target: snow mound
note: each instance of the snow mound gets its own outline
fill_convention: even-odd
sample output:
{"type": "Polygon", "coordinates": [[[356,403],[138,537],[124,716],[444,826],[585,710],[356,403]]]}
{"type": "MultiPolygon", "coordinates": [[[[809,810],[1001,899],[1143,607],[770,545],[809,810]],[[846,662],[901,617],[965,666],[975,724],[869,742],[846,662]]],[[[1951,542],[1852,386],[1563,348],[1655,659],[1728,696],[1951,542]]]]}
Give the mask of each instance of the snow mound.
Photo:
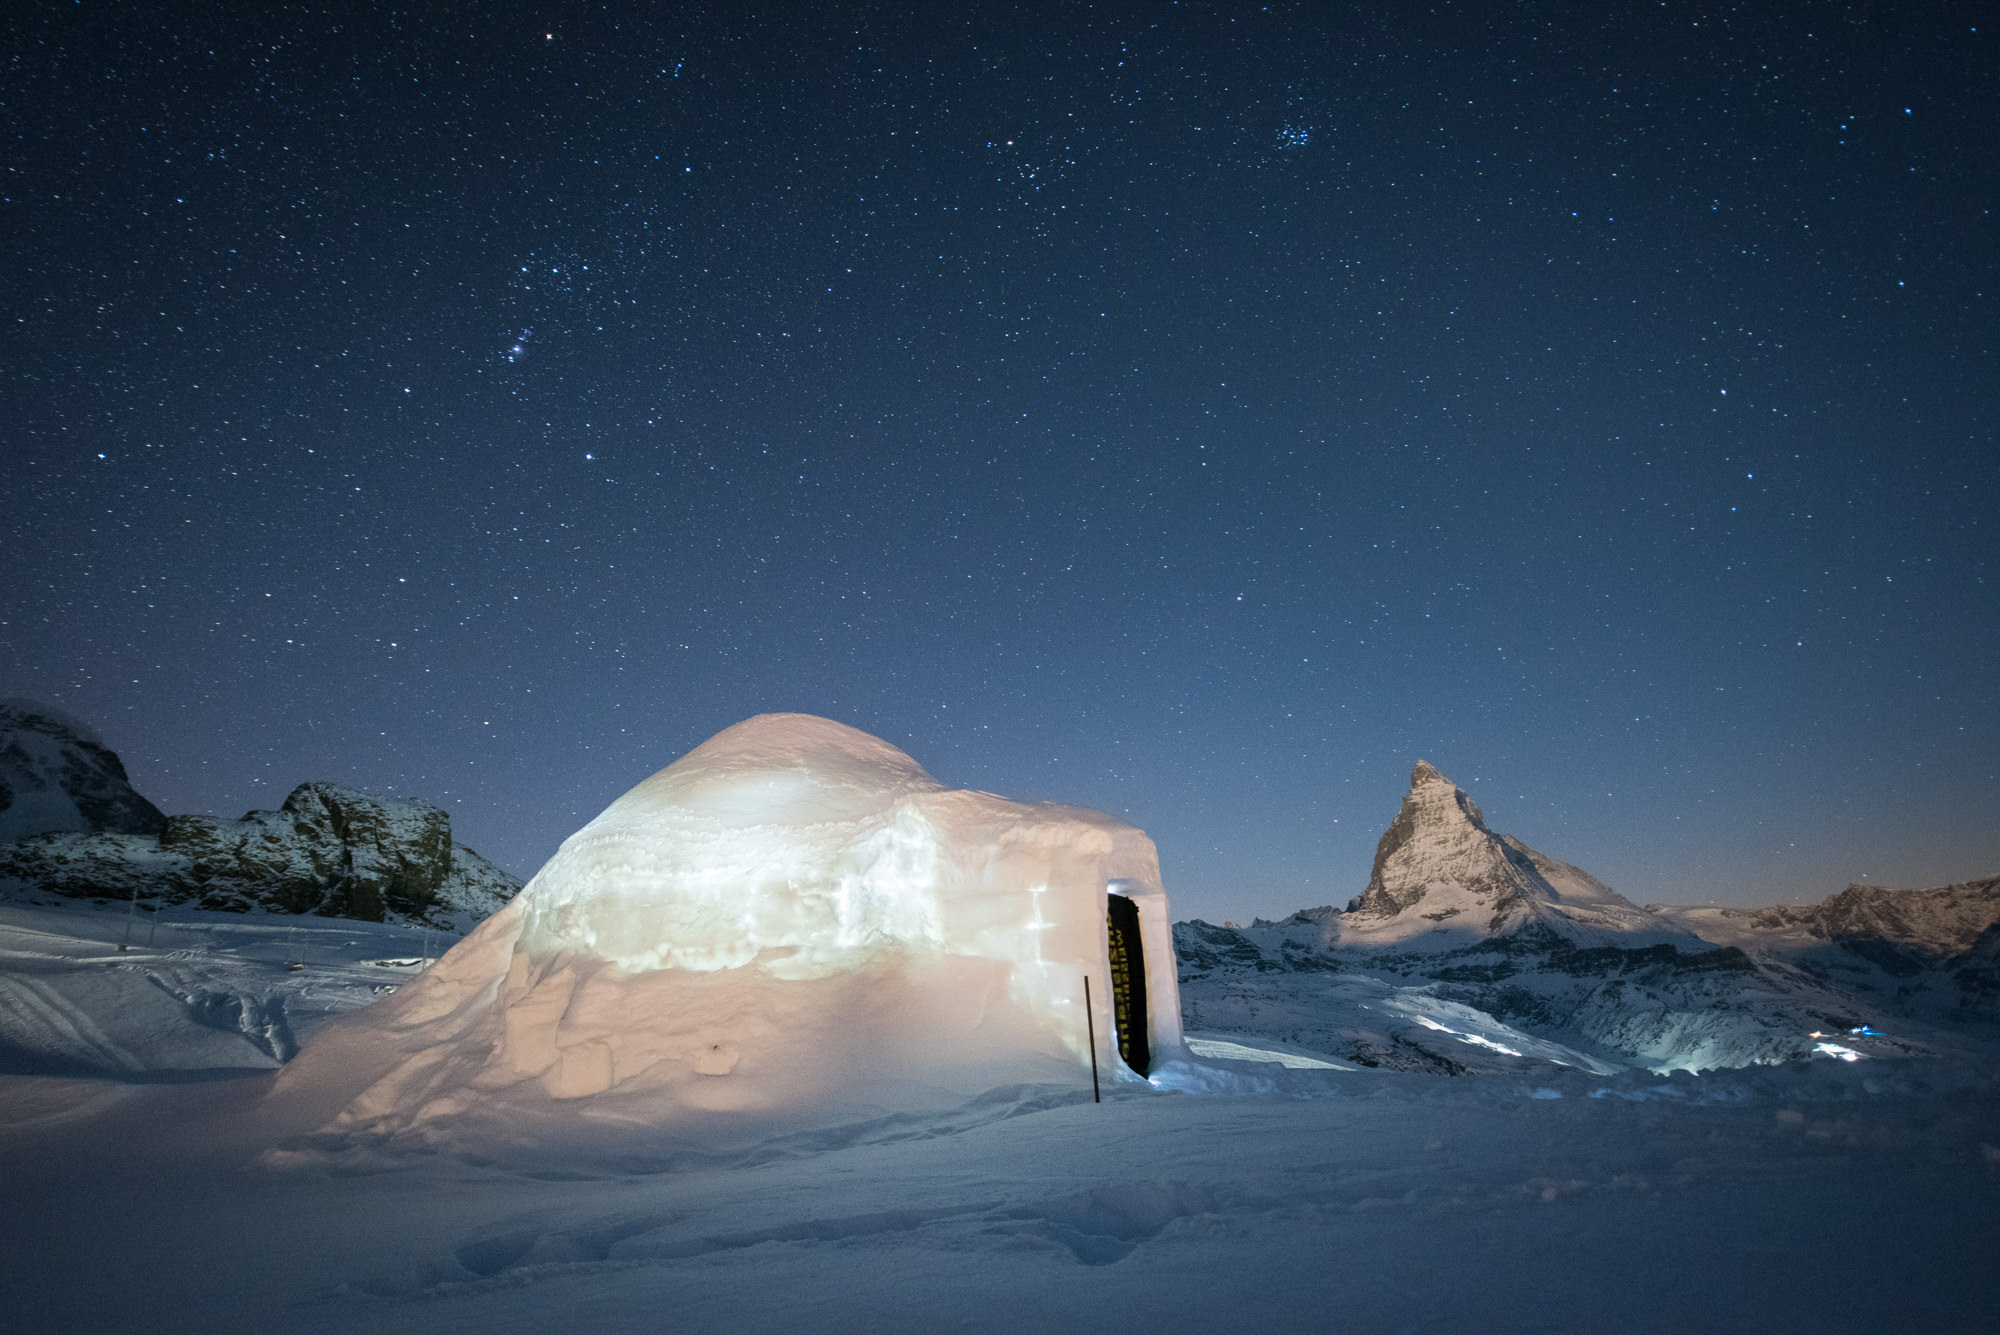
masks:
{"type": "Polygon", "coordinates": [[[737,1130],[804,1112],[941,1106],[1007,1081],[1077,1081],[1089,1068],[1093,1030],[1106,1078],[1135,1079],[1119,1062],[1107,929],[1107,892],[1138,905],[1149,1047],[1167,1060],[1183,1055],[1171,937],[1154,844],[1141,831],[1101,813],[944,788],[907,755],[878,739],[821,717],[776,713],[738,723],[633,789],[569,839],[517,898],[418,980],[310,1044],[282,1079],[290,1090],[367,1082],[328,1127],[337,1136],[429,1143],[518,1129],[573,1099],[600,1123],[737,1130]],[[1085,976],[1096,1011],[1085,1018],[1085,976]]]}

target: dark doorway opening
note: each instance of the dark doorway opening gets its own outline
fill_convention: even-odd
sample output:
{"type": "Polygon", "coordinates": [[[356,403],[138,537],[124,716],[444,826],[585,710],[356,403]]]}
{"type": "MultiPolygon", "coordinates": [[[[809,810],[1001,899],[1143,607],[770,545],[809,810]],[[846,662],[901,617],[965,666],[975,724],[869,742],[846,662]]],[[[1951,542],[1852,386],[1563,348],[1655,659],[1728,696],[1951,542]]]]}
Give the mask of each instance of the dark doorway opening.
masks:
{"type": "Polygon", "coordinates": [[[1108,896],[1108,939],[1116,1033],[1120,1056],[1136,1074],[1149,1075],[1150,1057],[1144,957],[1137,904],[1129,897],[1113,894],[1108,896]]]}

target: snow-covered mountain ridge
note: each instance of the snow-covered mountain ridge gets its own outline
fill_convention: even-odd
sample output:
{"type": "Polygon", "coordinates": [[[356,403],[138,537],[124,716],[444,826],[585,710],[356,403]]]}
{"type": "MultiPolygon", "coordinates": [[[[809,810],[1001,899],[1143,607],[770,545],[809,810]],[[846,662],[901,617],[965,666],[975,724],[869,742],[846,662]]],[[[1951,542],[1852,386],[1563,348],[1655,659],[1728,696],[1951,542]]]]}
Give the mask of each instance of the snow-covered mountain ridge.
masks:
{"type": "Polygon", "coordinates": [[[1647,906],[1652,911],[1713,942],[1751,948],[1812,942],[1854,946],[1883,960],[1885,969],[1909,971],[1954,959],[1974,950],[2000,917],[2000,876],[1929,889],[1898,890],[1857,883],[1815,905],[1777,905],[1753,910],[1711,907],[1647,906]]]}
{"type": "Polygon", "coordinates": [[[519,881],[469,848],[452,842],[448,814],[422,801],[379,797],[327,783],[300,784],[277,811],[251,811],[235,822],[191,815],[169,817],[159,835],[51,833],[0,845],[0,889],[71,897],[152,900],[234,912],[264,910],[380,921],[407,920],[463,929],[503,907],[519,888],[519,881]]]}
{"type": "Polygon", "coordinates": [[[1658,913],[1709,940],[1741,948],[1760,960],[1782,961],[1893,1012],[1949,1023],[2000,1019],[2000,876],[1935,888],[1899,890],[1855,884],[1814,906],[1781,905],[1752,910],[1700,907],[1652,906],[1658,913]]]}
{"type": "Polygon", "coordinates": [[[1329,1053],[1369,1065],[1393,1059],[1444,1069],[1464,1054],[1436,1033],[1385,1024],[1380,1003],[1362,1004],[1349,995],[1357,979],[1393,980],[1404,991],[1461,1004],[1528,1037],[1573,1045],[1579,1053],[1666,1070],[1740,1066],[1826,1053],[1828,1035],[1866,1027],[1898,1035],[1854,1040],[1877,1052],[1912,1054],[1931,1050],[1937,1037],[1911,1038],[1913,1017],[1932,1024],[1988,1015],[2000,993],[2000,879],[1924,892],[1855,887],[1813,908],[1736,911],[1639,907],[1582,870],[1490,829],[1472,800],[1430,765],[1419,761],[1400,811],[1380,841],[1369,884],[1345,909],[1322,906],[1244,928],[1177,923],[1175,940],[1190,1028],[1230,1029],[1296,1043],[1321,1042],[1329,1053]]]}
{"type": "Polygon", "coordinates": [[[267,911],[385,921],[403,920],[462,930],[505,905],[521,882],[452,838],[449,814],[421,800],[381,797],[331,783],[311,782],[296,787],[277,811],[251,811],[235,822],[196,815],[166,816],[131,788],[121,761],[88,726],[49,706],[13,699],[0,704],[0,894],[176,903],[232,912],[267,911]]]}

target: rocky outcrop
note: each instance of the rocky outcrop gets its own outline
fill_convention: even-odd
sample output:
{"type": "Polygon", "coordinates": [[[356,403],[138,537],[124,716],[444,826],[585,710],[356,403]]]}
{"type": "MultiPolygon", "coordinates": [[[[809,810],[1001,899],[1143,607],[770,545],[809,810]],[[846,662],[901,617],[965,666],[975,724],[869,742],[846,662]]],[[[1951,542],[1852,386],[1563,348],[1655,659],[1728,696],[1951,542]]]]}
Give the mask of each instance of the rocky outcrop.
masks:
{"type": "Polygon", "coordinates": [[[195,815],[166,816],[131,787],[123,765],[91,727],[48,705],[14,698],[0,703],[0,891],[183,904],[216,910],[304,913],[379,921],[414,921],[462,929],[502,907],[520,887],[520,881],[452,839],[449,815],[424,801],[384,798],[321,781],[296,787],[278,811],[252,811],[236,822],[195,815]]]}
{"type": "Polygon", "coordinates": [[[392,909],[406,916],[420,916],[437,898],[451,872],[454,851],[448,815],[440,809],[419,801],[391,801],[317,781],[298,786],[276,812],[254,811],[231,823],[193,815],[170,817],[159,839],[163,851],[188,858],[194,877],[205,885],[253,884],[264,887],[264,902],[286,910],[380,920],[392,909]]]}
{"type": "Polygon", "coordinates": [[[0,886],[74,897],[140,899],[234,912],[275,911],[384,921],[403,920],[462,928],[504,906],[521,884],[469,848],[453,844],[448,814],[424,801],[385,798],[317,781],[297,787],[278,811],[252,811],[236,822],[189,815],[166,818],[158,835],[50,833],[0,846],[0,886]]]}
{"type": "Polygon", "coordinates": [[[49,832],[106,832],[137,835],[158,834],[167,819],[158,809],[132,788],[123,764],[94,730],[52,706],[14,697],[0,702],[0,843],[49,832]]]}

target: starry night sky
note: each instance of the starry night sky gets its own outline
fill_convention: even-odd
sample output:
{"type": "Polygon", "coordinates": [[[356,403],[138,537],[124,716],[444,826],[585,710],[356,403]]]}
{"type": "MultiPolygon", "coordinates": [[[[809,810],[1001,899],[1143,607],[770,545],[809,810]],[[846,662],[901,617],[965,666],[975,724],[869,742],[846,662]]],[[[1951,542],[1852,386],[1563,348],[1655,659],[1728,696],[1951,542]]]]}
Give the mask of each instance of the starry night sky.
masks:
{"type": "Polygon", "coordinates": [[[617,794],[733,721],[774,709],[826,714],[898,743],[948,784],[1111,809],[1156,837],[1177,916],[1244,919],[1352,897],[1420,756],[1472,791],[1494,824],[1643,902],[1815,900],[1857,879],[1911,887],[2000,872],[2000,629],[1994,204],[2000,192],[2000,14],[1992,5],[1078,5],[677,7],[84,4],[6,6],[0,418],[6,497],[0,693],[45,698],[94,722],[163,809],[237,815],[315,777],[438,801],[461,838],[524,876],[617,794]]]}

